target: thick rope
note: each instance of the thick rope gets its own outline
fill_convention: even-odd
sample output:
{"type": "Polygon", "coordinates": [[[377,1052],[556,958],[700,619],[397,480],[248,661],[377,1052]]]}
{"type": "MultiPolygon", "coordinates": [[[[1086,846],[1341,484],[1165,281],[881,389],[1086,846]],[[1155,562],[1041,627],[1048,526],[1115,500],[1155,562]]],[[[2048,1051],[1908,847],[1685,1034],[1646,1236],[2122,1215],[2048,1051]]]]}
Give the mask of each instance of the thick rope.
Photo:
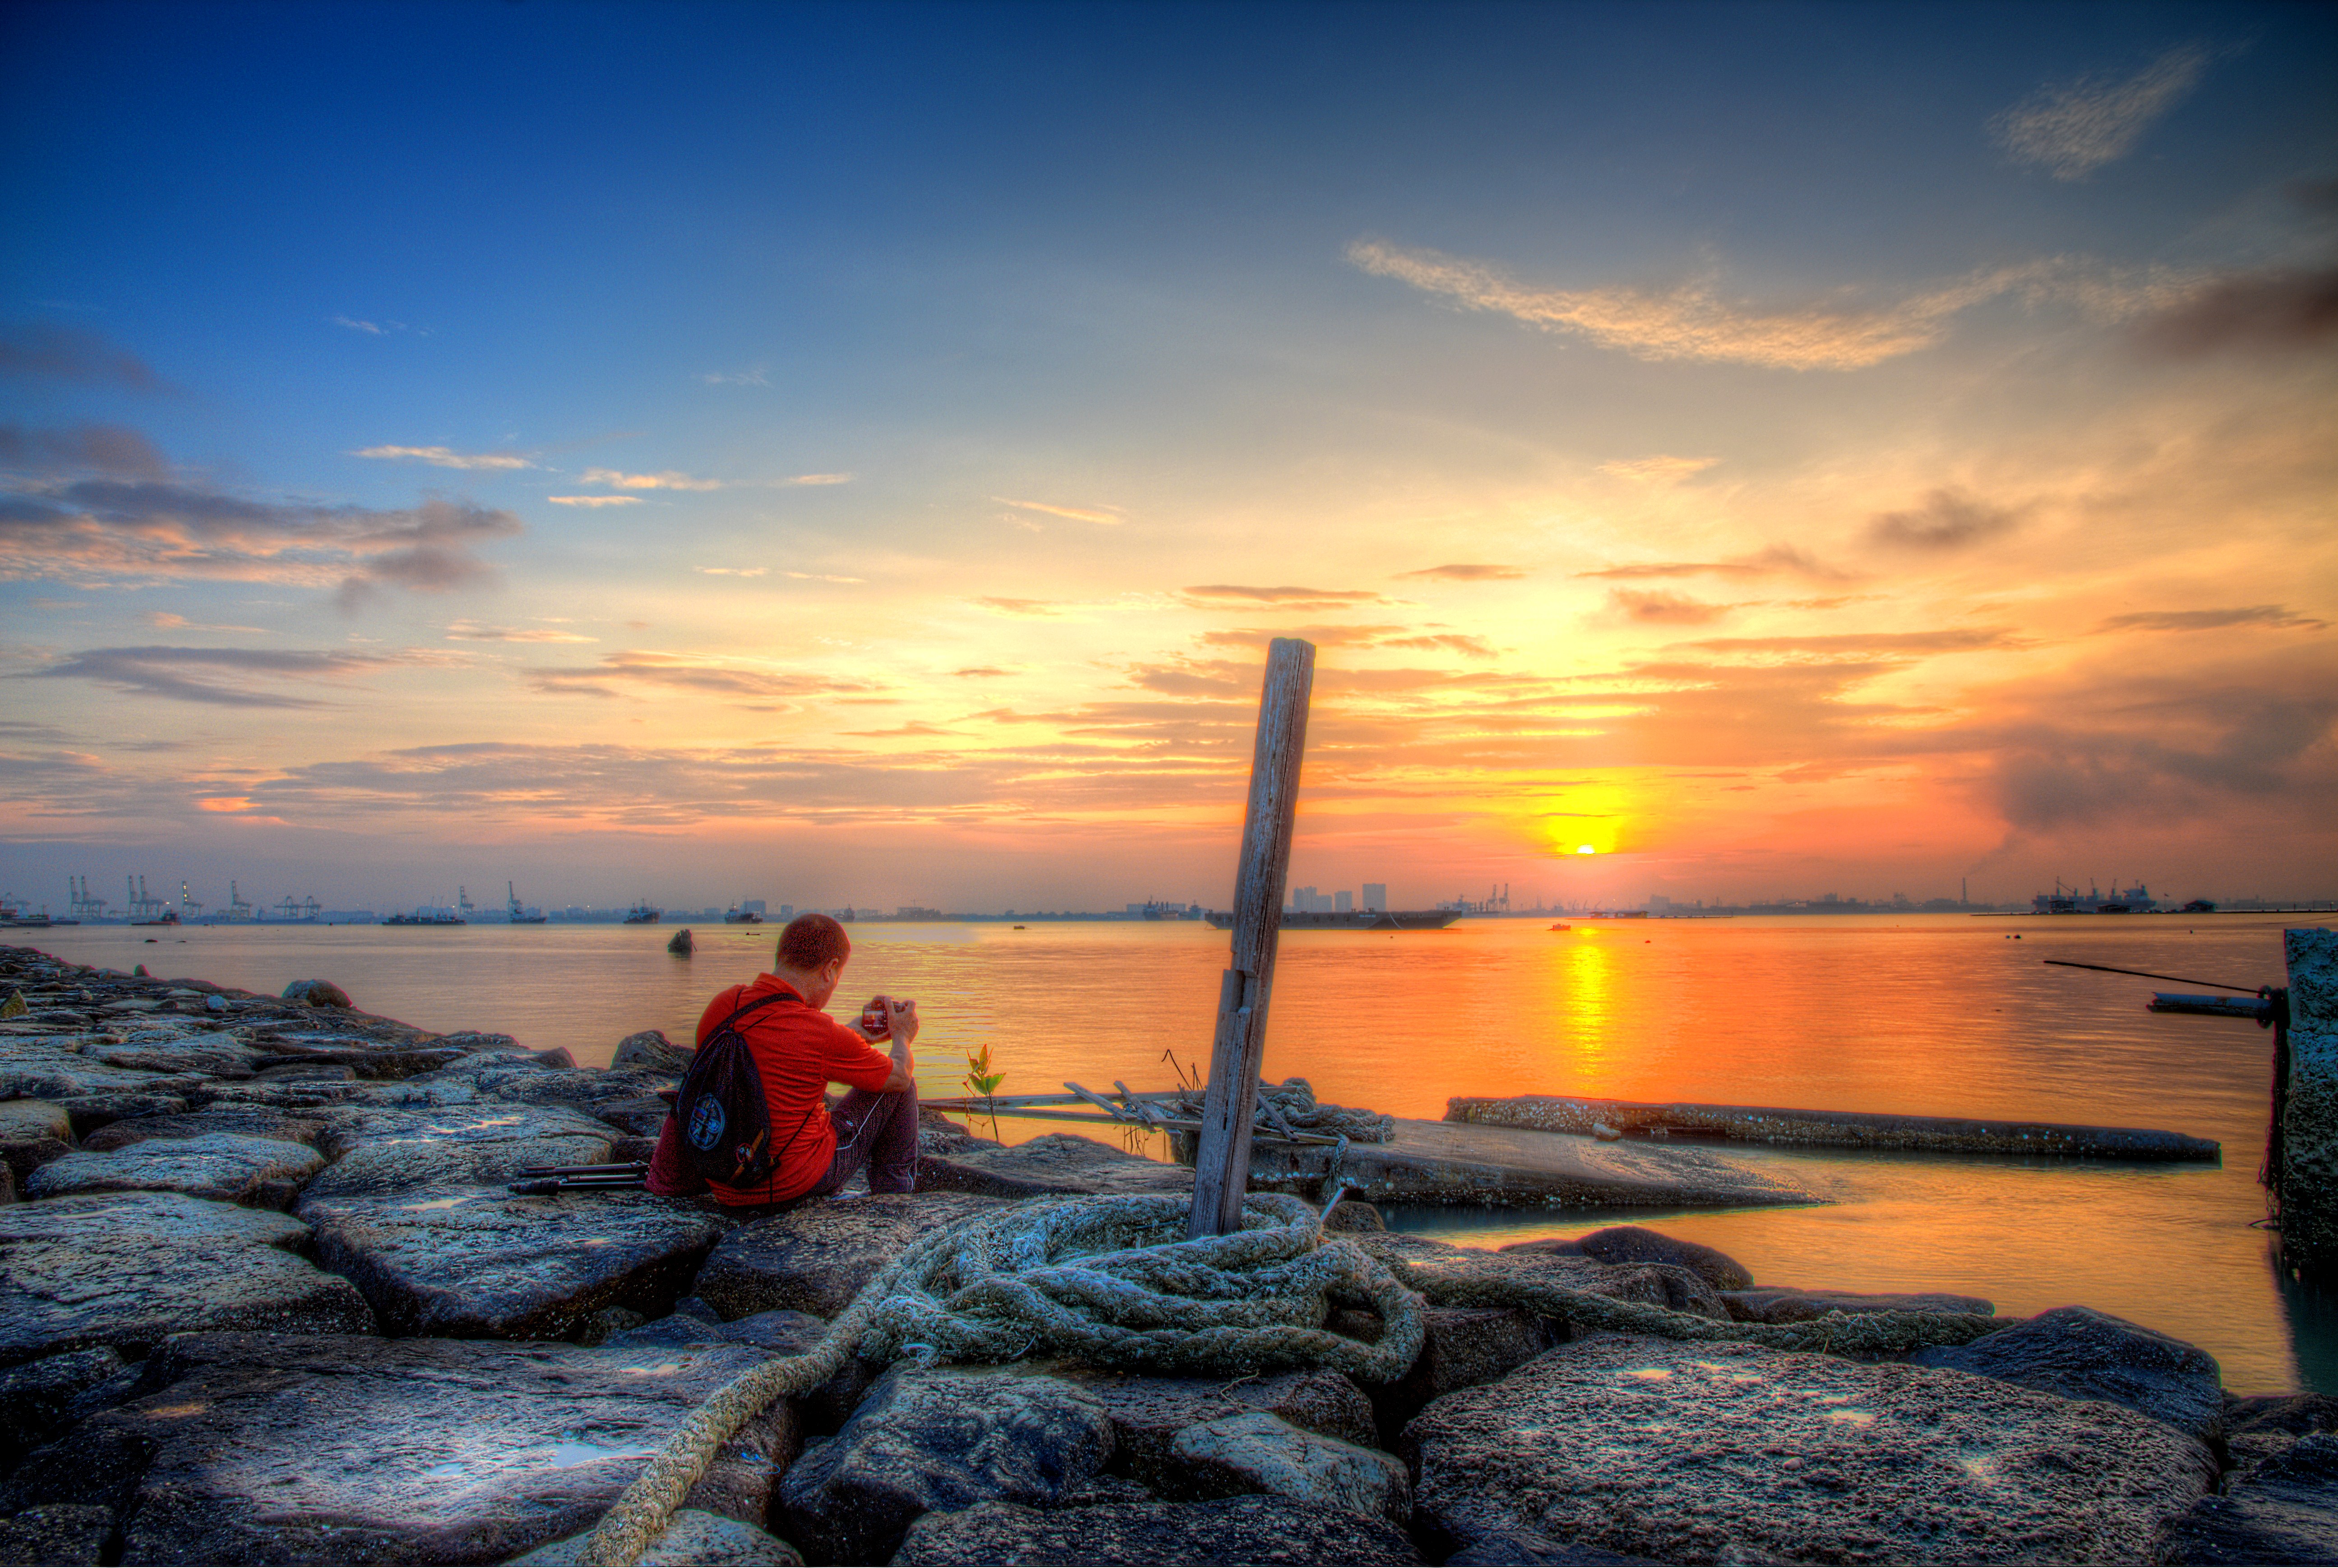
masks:
{"type": "Polygon", "coordinates": [[[1001,1363],[1036,1355],[1071,1355],[1105,1367],[1164,1375],[1233,1377],[1291,1367],[1323,1367],[1381,1385],[1402,1378],[1419,1357],[1427,1333],[1423,1305],[1518,1307],[1582,1328],[1687,1340],[1744,1340],[1782,1349],[1880,1355],[1930,1345],[1960,1345],[2006,1326],[1995,1318],[1952,1313],[1839,1314],[1787,1326],[1720,1321],[1537,1279],[1536,1266],[1466,1260],[1427,1266],[1345,1235],[1325,1236],[1319,1213],[1293,1197],[1253,1193],[1244,1200],[1242,1230],[1220,1237],[1182,1240],[1191,1200],[1176,1195],[1104,1196],[1020,1204],[973,1216],[918,1239],[875,1277],[809,1352],[764,1361],[715,1391],[683,1424],[595,1526],[580,1558],[587,1565],[634,1564],[726,1443],[772,1400],[817,1389],[855,1357],[883,1364],[914,1353],[938,1361],[1001,1363]],[[1369,1344],[1322,1328],[1333,1305],[1369,1308],[1383,1319],[1381,1338],[1369,1344]]]}

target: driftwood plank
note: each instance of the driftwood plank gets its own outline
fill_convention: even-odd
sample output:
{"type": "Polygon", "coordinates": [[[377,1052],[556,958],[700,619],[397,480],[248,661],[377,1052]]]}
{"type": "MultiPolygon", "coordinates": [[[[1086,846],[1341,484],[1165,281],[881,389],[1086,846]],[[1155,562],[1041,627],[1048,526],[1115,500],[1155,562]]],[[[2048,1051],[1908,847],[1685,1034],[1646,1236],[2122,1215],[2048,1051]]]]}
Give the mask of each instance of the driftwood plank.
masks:
{"type": "Polygon", "coordinates": [[[1315,648],[1304,640],[1275,638],[1269,645],[1233,909],[1232,966],[1224,973],[1196,1159],[1196,1180],[1188,1230],[1193,1238],[1235,1230],[1247,1182],[1259,1079],[1311,692],[1315,648]]]}

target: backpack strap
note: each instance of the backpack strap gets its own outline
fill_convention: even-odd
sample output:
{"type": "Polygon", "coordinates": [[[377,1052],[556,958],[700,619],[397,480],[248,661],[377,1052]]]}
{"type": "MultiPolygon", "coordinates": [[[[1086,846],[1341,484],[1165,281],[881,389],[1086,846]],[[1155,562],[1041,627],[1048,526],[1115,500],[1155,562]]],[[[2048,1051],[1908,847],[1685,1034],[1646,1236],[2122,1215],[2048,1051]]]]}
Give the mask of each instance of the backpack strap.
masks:
{"type": "Polygon", "coordinates": [[[792,1000],[801,1003],[803,999],[791,990],[784,990],[738,1008],[719,1027],[705,1037],[709,1040],[732,1027],[745,1014],[778,1002],[792,1000]]]}

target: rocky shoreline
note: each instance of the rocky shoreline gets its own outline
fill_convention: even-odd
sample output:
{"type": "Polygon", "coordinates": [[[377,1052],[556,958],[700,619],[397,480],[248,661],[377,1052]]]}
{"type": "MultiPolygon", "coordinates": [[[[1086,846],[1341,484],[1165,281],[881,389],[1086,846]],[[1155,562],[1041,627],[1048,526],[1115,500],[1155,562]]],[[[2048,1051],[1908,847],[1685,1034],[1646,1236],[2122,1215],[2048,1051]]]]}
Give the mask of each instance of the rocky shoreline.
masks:
{"type": "MultiPolygon", "coordinates": [[[[27,948],[0,948],[0,1563],[559,1563],[701,1399],[761,1358],[805,1349],[908,1239],[967,1214],[1061,1194],[1184,1191],[1191,1174],[1072,1136],[1005,1149],[933,1116],[922,1126],[919,1193],[823,1200],[743,1224],[710,1206],[626,1191],[516,1197],[505,1186],[522,1167],[644,1158],[685,1055],[653,1032],[626,1040],[604,1071],[488,1033],[437,1035],[359,1011],[331,985],[304,981],[277,997],[70,965],[27,948]]],[[[736,1435],[643,1561],[661,1563],[2338,1562],[2338,1399],[2228,1395],[2209,1356],[2144,1328],[2073,1306],[1965,1344],[1890,1361],[1589,1332],[1518,1309],[1430,1308],[1427,1345],[1405,1377],[1376,1387],[1321,1370],[1207,1379],[1131,1377],[1063,1360],[988,1367],[856,1364],[736,1435]]],[[[1343,1202],[1332,1223],[1363,1247],[1425,1267],[1497,1268],[1726,1322],[1793,1323],[1891,1308],[1987,1313],[1988,1302],[1763,1286],[1724,1255],[1633,1226],[1486,1252],[1385,1232],[1369,1206],[1343,1202]]],[[[1370,1341],[1380,1320],[1350,1307],[1326,1327],[1370,1341]]]]}

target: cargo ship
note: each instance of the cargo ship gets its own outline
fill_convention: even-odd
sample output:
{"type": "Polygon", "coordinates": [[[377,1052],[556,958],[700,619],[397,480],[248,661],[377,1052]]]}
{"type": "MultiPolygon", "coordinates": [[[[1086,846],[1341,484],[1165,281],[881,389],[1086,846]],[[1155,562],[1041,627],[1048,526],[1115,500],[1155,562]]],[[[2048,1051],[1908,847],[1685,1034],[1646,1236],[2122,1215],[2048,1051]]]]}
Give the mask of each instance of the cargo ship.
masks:
{"type": "MultiPolygon", "coordinates": [[[[1333,929],[1338,930],[1433,930],[1445,928],[1459,917],[1459,912],[1446,910],[1381,911],[1378,910],[1305,911],[1282,910],[1279,924],[1281,930],[1333,929]]],[[[1233,912],[1211,911],[1204,917],[1216,929],[1230,929],[1235,922],[1233,912]]]]}

